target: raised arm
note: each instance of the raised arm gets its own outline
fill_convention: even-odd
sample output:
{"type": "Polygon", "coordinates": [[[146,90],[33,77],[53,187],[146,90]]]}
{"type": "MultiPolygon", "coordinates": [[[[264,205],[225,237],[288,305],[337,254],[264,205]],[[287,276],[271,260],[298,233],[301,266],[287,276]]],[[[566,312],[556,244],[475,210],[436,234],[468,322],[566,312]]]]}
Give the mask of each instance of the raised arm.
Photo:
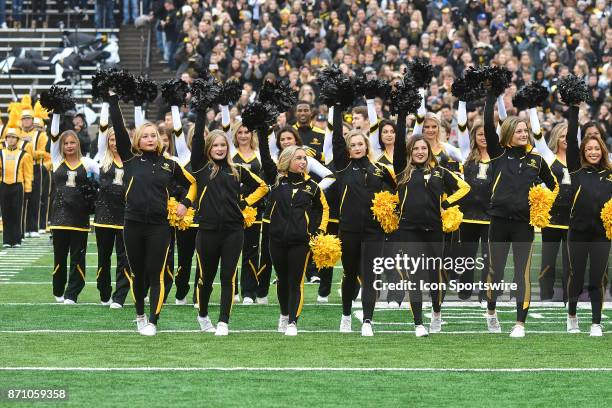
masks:
{"type": "Polygon", "coordinates": [[[192,147],[190,159],[191,163],[191,167],[193,172],[199,171],[205,164],[204,150],[205,148],[204,144],[205,114],[203,113],[198,113],[196,117],[195,127],[192,142],[192,147]]]}
{"type": "Polygon", "coordinates": [[[134,116],[135,126],[137,127],[141,126],[144,122],[145,118],[142,110],[142,106],[135,106],[134,109],[134,116]]]}
{"type": "Polygon", "coordinates": [[[349,163],[349,158],[347,152],[346,142],[343,135],[342,116],[342,110],[340,106],[336,104],[333,114],[333,139],[332,137],[333,154],[336,170],[343,170],[349,163]]]}
{"type": "Polygon", "coordinates": [[[498,136],[496,132],[496,127],[494,121],[494,106],[497,98],[492,94],[488,93],[486,98],[484,114],[484,128],[487,145],[487,151],[491,159],[497,158],[499,156],[503,153],[503,149],[500,144],[498,136]]]}
{"type": "Polygon", "coordinates": [[[466,102],[462,101],[459,101],[458,106],[457,116],[458,128],[458,144],[462,154],[464,161],[468,157],[471,151],[471,145],[469,132],[467,128],[467,115],[466,102]]]}
{"type": "Polygon", "coordinates": [[[130,139],[129,134],[125,126],[122,114],[118,103],[118,99],[117,95],[113,94],[109,96],[109,108],[111,120],[114,129],[118,154],[124,162],[132,158],[133,154],[131,150],[132,145],[130,139]]]}
{"type": "Polygon", "coordinates": [[[106,152],[107,146],[107,136],[109,113],[109,106],[108,102],[103,102],[101,108],[99,129],[97,141],[97,153],[93,160],[101,161],[104,156],[106,152]]]}
{"type": "Polygon", "coordinates": [[[567,144],[567,162],[568,170],[571,172],[577,171],[581,167],[580,156],[577,133],[578,133],[578,118],[579,108],[576,106],[570,106],[569,111],[569,117],[567,134],[566,138],[567,144]]]}
{"type": "Polygon", "coordinates": [[[497,97],[498,123],[496,129],[497,134],[499,135],[501,127],[502,122],[507,118],[507,113],[505,107],[503,94],[502,94],[497,97]]]}
{"type": "Polygon", "coordinates": [[[270,156],[274,159],[272,160],[277,161],[280,153],[280,151],[276,143],[276,137],[275,133],[271,128],[268,133],[267,142],[268,140],[268,149],[270,153],[270,156]]]}
{"type": "Polygon", "coordinates": [[[395,139],[394,145],[393,164],[393,169],[396,176],[400,174],[407,166],[406,137],[406,122],[407,112],[401,110],[398,115],[396,126],[397,132],[395,139]]]}
{"type": "Polygon", "coordinates": [[[234,145],[233,140],[231,129],[231,123],[229,107],[226,105],[219,105],[221,110],[222,118],[222,128],[225,133],[227,141],[229,148],[230,157],[233,157],[236,153],[237,149],[234,145]]]}
{"type": "MultiPolygon", "coordinates": [[[[269,145],[268,141],[264,140],[259,144],[263,172],[265,180],[268,184],[274,184],[276,180],[278,173],[277,167],[270,154],[269,145]]],[[[269,130],[265,127],[260,127],[262,128],[257,129],[257,134],[267,135],[269,130]]]]}
{"type": "Polygon", "coordinates": [[[413,130],[413,134],[422,134],[425,116],[427,112],[425,102],[426,97],[426,93],[425,89],[420,88],[419,92],[421,95],[421,104],[417,111],[416,120],[413,130]]]}
{"type": "Polygon", "coordinates": [[[60,125],[61,115],[53,113],[52,117],[51,128],[50,135],[51,133],[51,154],[53,169],[57,168],[61,163],[63,159],[61,155],[59,143],[60,125]]]}
{"type": "Polygon", "coordinates": [[[376,112],[374,99],[366,99],[367,108],[369,125],[369,133],[370,143],[372,150],[373,156],[377,158],[383,153],[383,148],[380,143],[380,139],[379,137],[381,130],[379,127],[378,118],[376,112]]]}
{"type": "Polygon", "coordinates": [[[330,163],[333,159],[332,135],[333,129],[333,116],[334,108],[333,106],[328,109],[328,116],[327,123],[323,145],[323,153],[326,165],[330,163]]]}

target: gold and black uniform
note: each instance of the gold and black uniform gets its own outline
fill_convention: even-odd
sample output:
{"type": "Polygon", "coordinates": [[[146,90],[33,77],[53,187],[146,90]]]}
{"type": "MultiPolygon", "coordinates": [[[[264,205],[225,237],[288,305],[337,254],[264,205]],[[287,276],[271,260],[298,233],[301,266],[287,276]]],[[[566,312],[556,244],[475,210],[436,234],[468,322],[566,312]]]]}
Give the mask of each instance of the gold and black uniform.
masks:
{"type": "Polygon", "coordinates": [[[0,187],[0,207],[2,212],[3,222],[3,243],[4,247],[21,245],[23,231],[22,224],[24,205],[24,194],[28,194],[31,192],[33,179],[32,172],[32,159],[30,155],[24,151],[16,148],[5,148],[0,151],[1,182],[0,187]]]}

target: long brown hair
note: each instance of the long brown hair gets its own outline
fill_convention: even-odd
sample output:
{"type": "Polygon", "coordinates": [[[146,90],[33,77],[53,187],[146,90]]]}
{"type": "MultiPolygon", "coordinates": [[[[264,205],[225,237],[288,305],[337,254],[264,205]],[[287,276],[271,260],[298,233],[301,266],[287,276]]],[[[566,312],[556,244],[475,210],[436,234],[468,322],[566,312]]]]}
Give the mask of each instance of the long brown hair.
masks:
{"type": "Polygon", "coordinates": [[[586,144],[591,140],[596,140],[600,147],[602,155],[599,164],[598,164],[601,169],[612,170],[612,166],[610,162],[608,149],[606,145],[600,137],[593,135],[583,137],[580,148],[580,161],[582,167],[590,166],[586,158],[585,153],[586,144]]]}
{"type": "Polygon", "coordinates": [[[238,178],[238,173],[236,167],[231,159],[229,151],[230,151],[228,142],[225,133],[221,130],[217,129],[208,133],[205,137],[205,153],[208,161],[211,165],[213,169],[210,176],[211,179],[217,175],[220,168],[214,161],[212,158],[211,153],[214,141],[219,137],[223,138],[226,144],[227,150],[226,156],[225,158],[234,176],[238,178]]]}
{"type": "Polygon", "coordinates": [[[423,141],[426,143],[428,150],[428,156],[425,162],[425,165],[429,171],[438,164],[436,159],[432,151],[431,146],[425,137],[421,134],[417,134],[411,136],[408,140],[406,148],[407,160],[407,166],[402,172],[397,175],[398,185],[402,185],[408,183],[414,170],[416,166],[412,161],[412,151],[415,145],[419,141],[423,141]]]}
{"type": "Polygon", "coordinates": [[[472,161],[476,163],[480,162],[482,158],[481,159],[480,151],[477,145],[476,136],[480,129],[484,129],[484,125],[481,123],[477,123],[472,126],[470,133],[470,144],[471,150],[465,162],[470,162],[472,161]]]}

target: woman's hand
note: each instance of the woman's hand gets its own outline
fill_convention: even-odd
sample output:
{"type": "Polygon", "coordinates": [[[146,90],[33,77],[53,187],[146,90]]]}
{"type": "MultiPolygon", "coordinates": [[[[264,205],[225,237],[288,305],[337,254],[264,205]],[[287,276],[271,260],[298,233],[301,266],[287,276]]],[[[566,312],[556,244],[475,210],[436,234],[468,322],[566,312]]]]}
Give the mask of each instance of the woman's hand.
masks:
{"type": "Polygon", "coordinates": [[[177,207],[177,217],[181,218],[184,217],[187,211],[187,209],[185,205],[181,204],[180,203],[177,207]]]}

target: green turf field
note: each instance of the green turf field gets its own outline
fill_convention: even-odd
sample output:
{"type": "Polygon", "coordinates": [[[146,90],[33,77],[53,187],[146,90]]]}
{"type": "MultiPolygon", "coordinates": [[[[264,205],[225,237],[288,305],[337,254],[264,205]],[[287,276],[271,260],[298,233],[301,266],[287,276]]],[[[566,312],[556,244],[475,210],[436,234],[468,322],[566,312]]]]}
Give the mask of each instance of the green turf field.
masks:
{"type": "MultiPolygon", "coordinates": [[[[270,293],[271,305],[233,306],[229,337],[221,338],[199,332],[194,307],[167,304],[162,311],[157,337],[149,338],[138,336],[133,321],[135,313],[130,300],[122,310],[111,310],[100,305],[95,283],[96,251],[92,234],[87,257],[88,283],[75,306],[55,304],[51,291],[52,249],[47,237],[27,240],[23,248],[0,251],[0,389],[5,395],[7,389],[67,389],[68,400],[51,402],[13,401],[0,397],[0,406],[185,406],[400,406],[545,406],[564,405],[612,406],[612,332],[607,331],[603,338],[589,338],[590,309],[579,308],[582,334],[570,335],[565,332],[565,312],[561,306],[536,305],[531,308],[524,340],[507,337],[516,316],[512,307],[499,307],[503,334],[488,334],[482,308],[477,304],[469,306],[448,301],[443,308],[444,332],[421,339],[415,338],[409,309],[376,309],[373,339],[359,336],[359,308],[354,309],[353,334],[338,333],[341,311],[337,270],[329,305],[316,304],[316,285],[305,285],[305,303],[297,338],[288,338],[275,331],[279,313],[273,286],[270,293]]],[[[216,285],[212,298],[211,317],[217,321],[219,289],[216,285]]],[[[536,245],[532,277],[535,282],[539,265],[539,245],[536,245]]],[[[603,324],[608,326],[612,313],[605,308],[603,324]]]]}

